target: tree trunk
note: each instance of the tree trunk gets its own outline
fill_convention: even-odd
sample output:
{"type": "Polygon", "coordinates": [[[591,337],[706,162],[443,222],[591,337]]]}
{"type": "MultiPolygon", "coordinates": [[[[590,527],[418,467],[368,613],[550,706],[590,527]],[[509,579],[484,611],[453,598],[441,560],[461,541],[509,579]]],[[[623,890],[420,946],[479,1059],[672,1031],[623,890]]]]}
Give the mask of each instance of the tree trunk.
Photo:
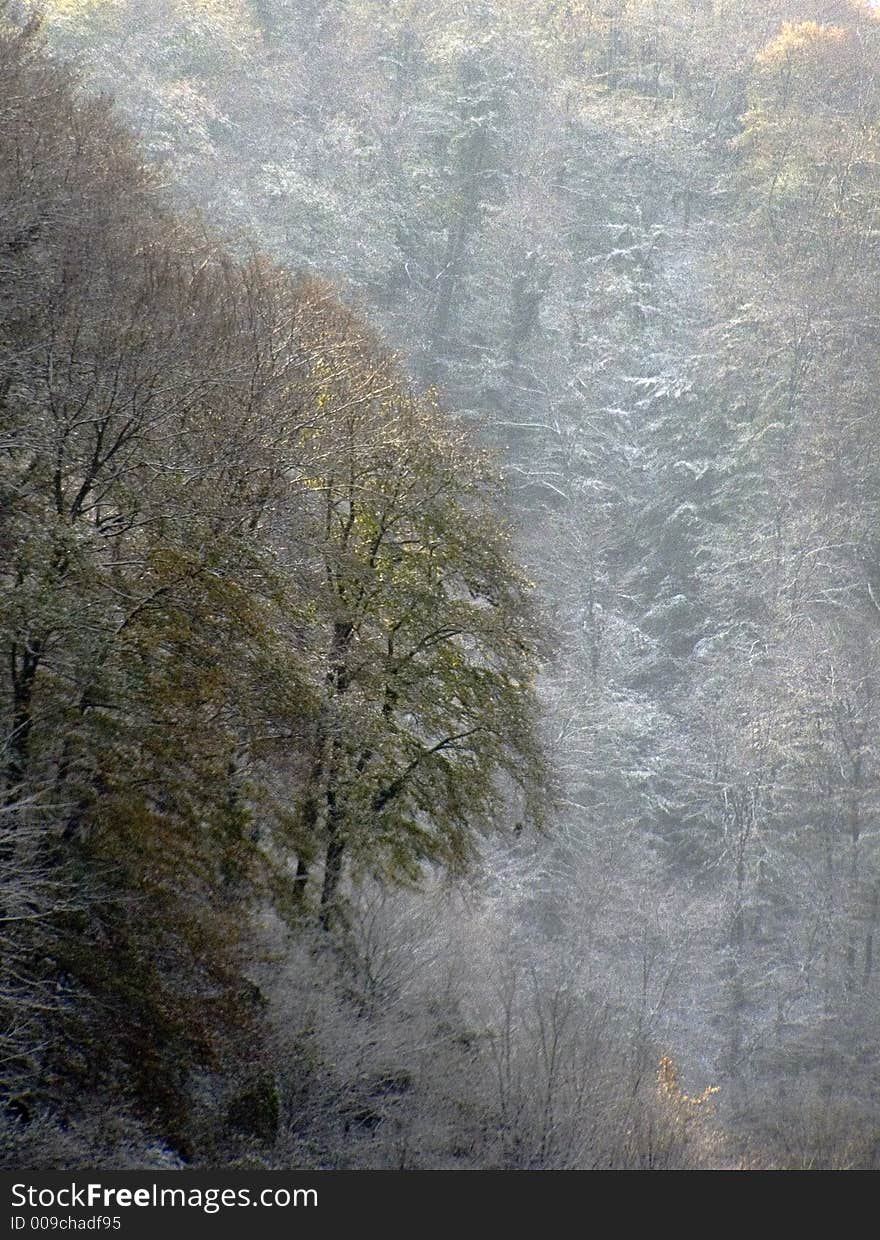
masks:
{"type": "Polygon", "coordinates": [[[324,930],[330,930],[334,924],[338,910],[336,898],[342,871],[342,864],[345,846],[335,826],[331,829],[326,854],[320,913],[320,922],[324,930]]]}
{"type": "Polygon", "coordinates": [[[25,775],[33,720],[31,710],[34,685],[42,651],[42,642],[26,643],[20,652],[18,645],[14,643],[10,650],[10,664],[13,703],[12,734],[9,743],[9,758],[6,771],[6,787],[11,790],[21,783],[25,775]]]}

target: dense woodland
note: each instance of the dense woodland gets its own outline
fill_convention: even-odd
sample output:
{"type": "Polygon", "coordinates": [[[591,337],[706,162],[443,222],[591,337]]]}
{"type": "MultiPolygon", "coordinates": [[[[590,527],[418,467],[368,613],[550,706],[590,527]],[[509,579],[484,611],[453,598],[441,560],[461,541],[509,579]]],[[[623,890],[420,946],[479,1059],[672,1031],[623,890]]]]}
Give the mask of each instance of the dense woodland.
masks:
{"type": "Polygon", "coordinates": [[[0,1139],[3,1166],[530,1169],[869,1168],[880,1166],[880,424],[877,414],[880,244],[880,18],[857,0],[188,0],[9,0],[0,7],[0,1139]]]}

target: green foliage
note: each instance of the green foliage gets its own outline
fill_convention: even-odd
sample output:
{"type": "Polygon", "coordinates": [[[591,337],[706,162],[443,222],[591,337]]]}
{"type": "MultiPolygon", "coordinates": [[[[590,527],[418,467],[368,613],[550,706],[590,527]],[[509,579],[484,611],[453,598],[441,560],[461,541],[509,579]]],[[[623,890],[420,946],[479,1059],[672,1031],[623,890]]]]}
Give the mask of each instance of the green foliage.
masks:
{"type": "MultiPolygon", "coordinates": [[[[532,694],[535,634],[525,582],[512,564],[505,536],[490,507],[494,484],[488,463],[467,438],[444,426],[433,398],[410,393],[392,364],[320,288],[307,290],[310,378],[321,419],[309,432],[303,520],[314,594],[307,640],[315,655],[313,693],[318,706],[312,730],[311,775],[303,793],[298,828],[302,856],[311,860],[323,833],[326,848],[339,855],[344,848],[364,869],[416,881],[424,859],[460,868],[473,856],[475,827],[493,824],[503,803],[502,777],[523,790],[526,817],[537,817],[545,766],[532,732],[537,709],[532,694]]],[[[335,896],[330,864],[325,868],[324,905],[335,896]]]]}

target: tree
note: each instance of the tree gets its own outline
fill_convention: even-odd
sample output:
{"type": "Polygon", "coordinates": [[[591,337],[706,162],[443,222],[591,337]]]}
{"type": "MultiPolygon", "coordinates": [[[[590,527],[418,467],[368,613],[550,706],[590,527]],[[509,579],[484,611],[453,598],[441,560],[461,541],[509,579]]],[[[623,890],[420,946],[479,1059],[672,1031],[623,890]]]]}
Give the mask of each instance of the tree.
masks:
{"type": "Polygon", "coordinates": [[[521,790],[521,817],[537,819],[545,766],[534,732],[537,713],[533,696],[536,632],[525,581],[512,564],[505,535],[491,511],[493,480],[489,461],[452,425],[444,427],[433,397],[410,391],[393,365],[355,320],[315,286],[308,295],[307,350],[322,420],[310,441],[307,534],[316,610],[309,644],[320,656],[315,693],[320,702],[311,739],[312,771],[299,813],[300,885],[319,846],[324,856],[321,916],[330,923],[344,856],[386,877],[415,880],[424,860],[461,868],[474,853],[474,829],[503,817],[505,784],[521,790]]]}

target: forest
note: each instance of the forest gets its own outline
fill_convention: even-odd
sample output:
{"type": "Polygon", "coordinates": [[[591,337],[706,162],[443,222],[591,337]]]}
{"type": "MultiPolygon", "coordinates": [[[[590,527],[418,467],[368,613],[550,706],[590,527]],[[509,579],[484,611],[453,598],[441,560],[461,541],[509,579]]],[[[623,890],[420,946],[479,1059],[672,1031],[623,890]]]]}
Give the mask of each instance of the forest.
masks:
{"type": "Polygon", "coordinates": [[[0,0],[0,1166],[52,1169],[841,1170],[880,1168],[880,315],[880,10],[862,0],[67,0],[0,0]]]}

